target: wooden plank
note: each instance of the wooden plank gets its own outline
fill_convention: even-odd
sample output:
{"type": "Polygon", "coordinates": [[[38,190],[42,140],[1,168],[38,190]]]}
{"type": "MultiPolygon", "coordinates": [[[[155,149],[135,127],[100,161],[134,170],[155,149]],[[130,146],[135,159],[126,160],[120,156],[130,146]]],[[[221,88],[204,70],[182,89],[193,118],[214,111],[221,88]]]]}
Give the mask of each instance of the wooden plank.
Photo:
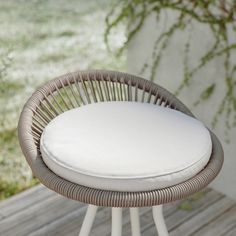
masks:
{"type": "Polygon", "coordinates": [[[40,185],[37,185],[29,189],[15,195],[7,199],[0,201],[0,208],[2,208],[6,206],[7,205],[9,205],[9,203],[14,203],[16,201],[21,199],[22,198],[27,197],[32,195],[30,194],[33,194],[38,191],[45,188],[46,189],[42,184],[38,184],[40,185]]]}
{"type": "MultiPolygon", "coordinates": [[[[154,225],[151,209],[140,217],[141,227],[141,231],[145,234],[149,233],[147,229],[152,228],[150,235],[154,235],[157,234],[154,225]]],[[[210,201],[214,200],[214,196],[215,197],[217,198],[223,196],[209,189],[206,189],[202,191],[203,195],[203,197],[197,201],[193,203],[193,207],[197,208],[207,200],[211,200],[210,201]]],[[[182,200],[174,202],[167,204],[165,204],[164,207],[163,211],[164,213],[164,217],[167,219],[172,215],[179,211],[179,205],[186,201],[187,200],[182,200]]],[[[124,236],[132,235],[131,234],[131,229],[129,228],[128,230],[124,232],[124,236]]],[[[186,215],[186,211],[184,211],[185,213],[186,215]]],[[[176,219],[175,219],[176,221],[178,220],[176,219]]]]}
{"type": "Polygon", "coordinates": [[[75,209],[78,209],[82,204],[65,198],[59,195],[54,195],[46,199],[42,202],[38,202],[35,204],[11,216],[0,221],[0,235],[8,236],[13,236],[15,235],[20,236],[20,235],[24,236],[31,232],[35,229],[42,227],[42,226],[51,222],[65,214],[67,214],[75,209]]]}
{"type": "Polygon", "coordinates": [[[175,236],[184,235],[186,236],[191,235],[195,232],[200,228],[204,226],[215,218],[219,216],[229,209],[235,205],[235,201],[232,200],[228,198],[225,197],[214,203],[211,207],[201,209],[201,211],[200,212],[184,222],[179,226],[172,231],[171,230],[170,236],[175,236]]]}
{"type": "Polygon", "coordinates": [[[207,193],[204,196],[196,201],[191,202],[192,208],[191,210],[185,210],[181,208],[169,217],[166,222],[167,224],[168,229],[171,231],[176,228],[180,225],[185,222],[192,217],[198,214],[199,213],[224,197],[223,195],[214,191],[211,191],[207,193]]]}
{"type": "Polygon", "coordinates": [[[1,216],[0,221],[5,218],[17,213],[18,212],[37,203],[42,201],[43,200],[56,194],[56,193],[50,190],[43,186],[44,185],[39,184],[39,185],[32,188],[16,195],[8,199],[1,202],[0,203],[0,214],[1,216]]]}
{"type": "MultiPolygon", "coordinates": [[[[108,235],[110,236],[111,232],[111,214],[110,212],[110,217],[103,223],[96,226],[92,229],[91,235],[95,236],[99,236],[103,235],[104,236],[108,235]]],[[[125,207],[122,211],[122,225],[126,222],[128,221],[129,215],[129,210],[126,208],[125,207]]],[[[111,213],[111,208],[110,211],[111,213]]]]}
{"type": "MultiPolygon", "coordinates": [[[[28,236],[32,236],[51,235],[65,235],[69,236],[78,235],[80,228],[82,224],[87,207],[85,204],[84,206],[77,210],[71,211],[71,212],[56,220],[35,231],[30,233],[28,236]]],[[[93,231],[95,231],[96,226],[100,225],[100,224],[104,227],[106,227],[111,216],[110,212],[110,208],[106,208],[100,207],[98,210],[93,227],[93,231]]]]}
{"type": "MultiPolygon", "coordinates": [[[[53,235],[64,235],[71,236],[78,235],[84,216],[85,212],[85,207],[82,212],[81,209],[73,211],[62,217],[30,233],[28,236],[53,235]]],[[[110,235],[111,227],[111,208],[99,208],[93,226],[92,230],[91,235],[95,236],[106,235],[110,235]]],[[[130,235],[130,225],[129,210],[124,208],[123,213],[123,235],[130,235]]],[[[140,218],[148,212],[151,214],[150,208],[140,208],[140,218]]],[[[174,204],[170,204],[166,207],[166,212],[170,214],[170,209],[176,208],[174,204]]]]}
{"type": "MultiPolygon", "coordinates": [[[[184,210],[179,207],[185,200],[184,200],[177,205],[177,209],[171,214],[167,216],[164,215],[165,217],[166,222],[168,230],[170,233],[174,228],[178,227],[187,220],[191,217],[197,214],[201,211],[207,207],[210,207],[213,203],[217,201],[223,197],[223,195],[214,191],[209,191],[204,193],[206,194],[201,198],[197,200],[192,202],[192,210],[190,211],[184,210]]],[[[149,216],[149,222],[152,222],[143,227],[141,232],[145,235],[153,235],[157,234],[156,229],[154,226],[152,218],[151,217],[153,216],[149,216]]]]}
{"type": "Polygon", "coordinates": [[[49,236],[58,235],[58,236],[63,235],[71,236],[74,235],[78,236],[78,233],[83,221],[83,220],[87,207],[85,204],[78,209],[75,209],[59,218],[55,219],[52,220],[54,221],[49,222],[41,227],[35,229],[26,236],[40,236],[45,235],[49,236]]]}
{"type": "MultiPolygon", "coordinates": [[[[83,211],[82,213],[81,208],[78,210],[73,211],[64,216],[59,219],[56,220],[50,224],[48,224],[41,228],[29,234],[28,236],[37,236],[46,235],[50,236],[55,235],[64,235],[71,236],[78,235],[85,213],[87,206],[83,207],[83,211]]],[[[110,229],[111,223],[110,225],[111,215],[111,209],[109,208],[100,207],[96,216],[93,226],[92,230],[91,235],[95,236],[99,235],[110,235],[110,229]]],[[[124,217],[128,217],[128,209],[124,209],[123,212],[124,213],[124,217]]]]}
{"type": "MultiPolygon", "coordinates": [[[[103,236],[109,235],[110,236],[111,232],[111,216],[110,216],[105,223],[99,225],[93,228],[92,233],[92,235],[96,236],[105,235],[103,236]]],[[[128,208],[124,208],[122,212],[122,234],[123,236],[126,235],[126,232],[127,228],[129,231],[130,227],[130,217],[129,210],[128,208]]],[[[140,217],[146,213],[146,212],[150,211],[150,208],[140,208],[140,217]]]]}
{"type": "Polygon", "coordinates": [[[224,236],[235,236],[236,234],[236,224],[235,227],[231,229],[226,233],[225,234],[224,236]]]}
{"type": "MultiPolygon", "coordinates": [[[[149,212],[148,210],[145,214],[140,214],[140,219],[141,231],[143,232],[149,228],[154,228],[154,222],[153,220],[151,208],[149,208],[149,212]]],[[[179,205],[185,201],[186,200],[180,200],[167,204],[165,204],[163,208],[164,217],[167,218],[171,215],[175,213],[178,209],[179,205]]],[[[131,230],[130,225],[123,225],[124,230],[123,235],[123,236],[127,236],[132,234],[131,230]]],[[[205,189],[201,191],[204,195],[207,194],[209,195],[210,192],[215,195],[215,194],[218,196],[216,193],[209,189],[205,189]]],[[[146,235],[146,232],[145,233],[146,235]]]]}
{"type": "MultiPolygon", "coordinates": [[[[93,229],[92,234],[94,236],[98,236],[102,235],[106,236],[110,236],[111,230],[111,217],[104,223],[106,224],[101,224],[93,229]]],[[[129,210],[130,209],[125,209],[123,210],[122,229],[122,236],[131,235],[130,217],[129,210]]],[[[142,207],[144,208],[140,208],[139,214],[140,218],[141,226],[146,224],[147,215],[152,215],[151,208],[149,207],[142,207]]],[[[166,215],[170,214],[177,209],[177,202],[169,204],[167,204],[164,209],[164,214],[166,215]]],[[[153,224],[153,222],[150,223],[153,224]]]]}
{"type": "MultiPolygon", "coordinates": [[[[87,207],[85,204],[83,208],[82,206],[79,210],[77,210],[70,212],[66,215],[60,218],[55,220],[49,224],[46,225],[33,232],[31,232],[28,236],[52,235],[65,235],[69,236],[78,235],[81,225],[83,221],[84,217],[87,207]]],[[[110,232],[110,222],[109,222],[111,218],[111,209],[109,208],[99,207],[98,210],[92,230],[92,235],[102,235],[100,231],[105,231],[110,232]]],[[[126,216],[126,214],[128,210],[123,209],[126,216]]]]}
{"type": "MultiPolygon", "coordinates": [[[[147,228],[151,227],[154,225],[154,221],[153,220],[151,207],[147,208],[145,209],[148,209],[144,212],[141,212],[140,217],[140,221],[141,231],[143,231],[147,228]]],[[[172,203],[166,204],[165,204],[163,208],[164,216],[165,217],[167,217],[172,214],[179,209],[178,208],[179,200],[177,203],[177,201],[172,203]]],[[[131,231],[130,224],[124,224],[123,227],[123,236],[130,236],[132,232],[131,231]]]]}
{"type": "MultiPolygon", "coordinates": [[[[43,235],[48,236],[77,236],[81,226],[87,206],[81,203],[67,199],[46,189],[42,186],[37,186],[35,189],[29,190],[28,194],[23,193],[0,204],[0,213],[3,208],[5,215],[5,219],[0,220],[0,235],[9,236],[39,236],[43,235]],[[23,203],[26,199],[30,202],[23,203]],[[13,212],[16,207],[16,213],[13,212]],[[22,202],[23,206],[19,206],[22,202]]],[[[221,236],[235,236],[236,234],[230,234],[230,230],[235,233],[234,229],[235,223],[235,209],[236,207],[235,202],[212,190],[205,190],[205,196],[192,202],[193,209],[189,211],[178,208],[185,200],[164,205],[164,215],[171,235],[184,235],[186,236],[194,234],[193,236],[207,235],[208,236],[219,235],[218,232],[222,231],[221,236]],[[208,235],[205,232],[212,232],[211,228],[215,229],[212,233],[208,235]],[[232,204],[232,208],[228,207],[232,204]],[[222,230],[220,224],[223,225],[222,230]],[[217,226],[220,230],[216,230],[217,226]],[[218,203],[218,208],[215,207],[218,203]]],[[[91,235],[96,236],[105,235],[110,236],[111,226],[111,209],[100,207],[93,226],[91,235]]],[[[157,235],[152,217],[151,208],[140,208],[141,232],[146,236],[157,235]]],[[[129,209],[123,209],[123,236],[131,235],[130,218],[129,209]]]]}
{"type": "Polygon", "coordinates": [[[236,205],[225,212],[213,221],[208,224],[204,227],[200,229],[200,230],[193,234],[193,236],[203,236],[201,235],[208,236],[215,236],[215,235],[219,236],[223,236],[233,228],[236,226],[236,205]]]}

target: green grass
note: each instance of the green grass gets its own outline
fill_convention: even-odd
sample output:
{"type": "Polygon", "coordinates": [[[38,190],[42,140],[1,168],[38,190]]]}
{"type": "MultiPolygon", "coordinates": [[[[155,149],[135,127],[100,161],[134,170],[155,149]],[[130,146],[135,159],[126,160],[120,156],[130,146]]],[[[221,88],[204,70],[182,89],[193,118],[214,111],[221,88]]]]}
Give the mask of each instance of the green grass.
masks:
{"type": "MultiPolygon", "coordinates": [[[[108,52],[103,39],[103,34],[105,27],[105,17],[110,8],[111,0],[94,1],[80,0],[70,0],[66,2],[62,0],[32,1],[22,0],[20,5],[17,0],[10,0],[8,1],[0,1],[0,58],[0,96],[0,199],[4,199],[28,188],[38,183],[33,177],[30,169],[19,147],[16,127],[23,104],[37,87],[49,80],[59,75],[75,70],[96,69],[125,70],[125,60],[124,56],[119,58],[108,52]],[[2,74],[1,69],[5,67],[4,62],[7,62],[6,69],[2,74]]],[[[118,48],[119,40],[123,40],[125,29],[121,32],[116,32],[114,44],[114,48],[118,48]]]]}
{"type": "Polygon", "coordinates": [[[11,181],[7,182],[6,180],[0,179],[0,200],[2,200],[14,195],[27,189],[33,186],[34,186],[40,182],[35,178],[32,178],[31,182],[27,184],[23,183],[19,183],[18,181],[13,182],[11,181]]]}
{"type": "Polygon", "coordinates": [[[23,159],[21,153],[18,143],[17,132],[15,128],[7,130],[0,132],[0,145],[2,148],[0,151],[0,166],[1,170],[0,175],[0,200],[4,199],[24,190],[38,183],[38,181],[34,178],[32,176],[27,164],[23,159]]]}

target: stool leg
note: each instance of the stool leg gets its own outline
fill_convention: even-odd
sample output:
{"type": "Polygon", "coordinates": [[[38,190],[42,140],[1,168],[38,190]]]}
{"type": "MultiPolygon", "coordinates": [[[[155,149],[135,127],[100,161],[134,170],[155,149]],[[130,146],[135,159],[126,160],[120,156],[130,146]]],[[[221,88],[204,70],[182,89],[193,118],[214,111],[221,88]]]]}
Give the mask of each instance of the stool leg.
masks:
{"type": "Polygon", "coordinates": [[[152,208],[154,221],[156,226],[157,231],[159,236],[167,236],[169,235],[167,229],[164,219],[163,215],[162,206],[163,205],[156,205],[158,206],[153,206],[152,208]]]}
{"type": "Polygon", "coordinates": [[[121,236],[122,234],[122,208],[112,208],[112,223],[111,236],[121,236]]]}
{"type": "Polygon", "coordinates": [[[132,235],[135,236],[141,236],[140,229],[139,211],[139,208],[130,208],[130,215],[131,223],[132,235]]]}
{"type": "Polygon", "coordinates": [[[98,207],[93,205],[88,205],[87,211],[85,217],[80,231],[79,236],[88,236],[91,230],[93,222],[94,222],[95,217],[97,210],[98,207]]]}

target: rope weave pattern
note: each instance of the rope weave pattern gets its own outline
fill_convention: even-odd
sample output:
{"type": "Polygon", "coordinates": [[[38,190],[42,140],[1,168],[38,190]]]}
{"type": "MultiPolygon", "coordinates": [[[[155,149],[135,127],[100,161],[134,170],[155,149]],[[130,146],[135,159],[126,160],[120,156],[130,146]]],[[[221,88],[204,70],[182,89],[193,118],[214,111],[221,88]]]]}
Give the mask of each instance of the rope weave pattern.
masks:
{"type": "Polygon", "coordinates": [[[200,190],[208,185],[218,174],[223,164],[223,151],[220,143],[216,136],[211,132],[211,136],[213,144],[212,154],[209,163],[202,171],[192,178],[182,183],[166,188],[142,192],[126,192],[108,191],[86,187],[68,181],[60,177],[51,171],[45,164],[42,159],[39,147],[39,143],[41,135],[46,125],[57,116],[65,111],[91,103],[111,101],[130,101],[151,103],[167,107],[178,110],[190,116],[194,116],[183,103],[165,89],[151,82],[135,76],[120,72],[102,71],[81,71],[67,74],[52,80],[34,92],[25,105],[21,114],[18,126],[19,141],[23,152],[34,174],[45,186],[54,191],[71,199],[77,200],[86,203],[100,206],[119,207],[138,207],[158,205],[177,200],[188,196],[200,190]]]}

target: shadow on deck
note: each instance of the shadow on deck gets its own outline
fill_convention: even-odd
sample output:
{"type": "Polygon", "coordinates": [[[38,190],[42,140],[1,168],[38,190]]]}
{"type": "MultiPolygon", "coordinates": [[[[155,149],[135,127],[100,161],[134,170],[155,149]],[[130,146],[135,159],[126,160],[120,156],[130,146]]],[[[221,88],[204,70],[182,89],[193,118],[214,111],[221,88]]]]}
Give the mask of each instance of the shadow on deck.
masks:
{"type": "MultiPolygon", "coordinates": [[[[78,235],[86,210],[86,205],[72,200],[67,199],[47,189],[41,185],[33,188],[4,201],[0,202],[0,236],[74,236],[78,235]]],[[[164,206],[164,214],[169,232],[171,236],[236,236],[236,201],[233,200],[217,192],[210,189],[205,189],[202,193],[197,195],[189,200],[178,201],[164,206]]],[[[94,236],[103,236],[110,235],[111,228],[111,212],[109,208],[100,207],[96,216],[91,235],[94,236]]],[[[141,208],[140,213],[142,236],[152,236],[157,235],[150,208],[141,208]]],[[[131,231],[129,219],[129,213],[128,209],[123,209],[123,236],[131,235],[131,231]]]]}

